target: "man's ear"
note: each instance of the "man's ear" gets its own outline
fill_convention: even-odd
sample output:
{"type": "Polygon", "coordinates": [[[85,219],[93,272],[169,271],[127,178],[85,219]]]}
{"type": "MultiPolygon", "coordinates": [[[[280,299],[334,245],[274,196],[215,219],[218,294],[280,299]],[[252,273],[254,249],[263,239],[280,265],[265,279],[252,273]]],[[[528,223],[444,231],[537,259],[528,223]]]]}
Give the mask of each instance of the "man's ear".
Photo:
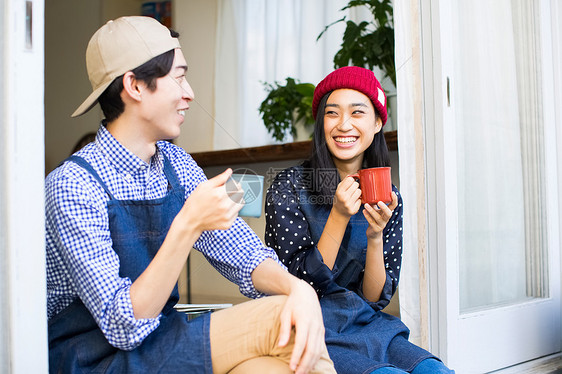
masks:
{"type": "Polygon", "coordinates": [[[142,91],[143,87],[142,82],[138,81],[135,76],[133,72],[129,71],[123,75],[123,93],[135,101],[140,101],[142,97],[142,91]]]}

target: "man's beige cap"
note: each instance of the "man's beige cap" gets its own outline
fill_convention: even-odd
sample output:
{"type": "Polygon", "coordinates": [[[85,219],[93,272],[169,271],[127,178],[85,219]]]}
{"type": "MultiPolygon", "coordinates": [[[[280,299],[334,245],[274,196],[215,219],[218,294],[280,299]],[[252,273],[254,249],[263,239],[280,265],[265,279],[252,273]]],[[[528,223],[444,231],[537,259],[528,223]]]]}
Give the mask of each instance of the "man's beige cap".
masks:
{"type": "Polygon", "coordinates": [[[135,69],[153,58],[173,49],[180,48],[179,40],[171,36],[169,29],[153,18],[140,16],[133,16],[129,17],[122,17],[108,22],[97,31],[91,38],[86,51],[86,61],[88,74],[93,91],[71,116],[74,117],[80,116],[90,110],[97,102],[99,97],[114,80],[128,71],[135,69]]]}

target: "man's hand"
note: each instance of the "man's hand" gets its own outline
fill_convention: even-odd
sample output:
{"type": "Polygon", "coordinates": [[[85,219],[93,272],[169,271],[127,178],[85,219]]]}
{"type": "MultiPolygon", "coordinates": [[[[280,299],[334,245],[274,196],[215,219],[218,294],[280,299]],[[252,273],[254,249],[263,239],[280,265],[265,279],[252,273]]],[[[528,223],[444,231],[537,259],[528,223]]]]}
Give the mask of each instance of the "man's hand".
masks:
{"type": "Polygon", "coordinates": [[[324,332],[324,328],[321,309],[318,300],[317,296],[313,288],[303,281],[295,278],[295,282],[291,286],[291,290],[286,303],[281,313],[281,320],[279,346],[285,346],[289,341],[294,326],[295,334],[295,341],[290,363],[290,368],[298,374],[303,373],[307,373],[313,369],[325,349],[324,332]]]}
{"type": "Polygon", "coordinates": [[[229,190],[227,191],[226,185],[233,171],[230,168],[213,178],[199,184],[187,199],[179,215],[186,218],[181,222],[187,222],[194,227],[196,231],[200,233],[209,230],[226,229],[230,228],[237,216],[239,211],[243,206],[240,202],[242,201],[243,191],[238,184],[229,185],[229,190]],[[238,188],[238,191],[233,189],[238,188]]]}
{"type": "Polygon", "coordinates": [[[320,305],[315,291],[310,285],[287,272],[272,259],[266,259],[252,271],[252,280],[257,290],[270,295],[288,295],[287,300],[280,314],[279,346],[286,346],[291,338],[291,334],[295,333],[294,345],[290,361],[290,368],[298,374],[305,374],[313,369],[322,355],[326,351],[323,320],[320,305]]]}

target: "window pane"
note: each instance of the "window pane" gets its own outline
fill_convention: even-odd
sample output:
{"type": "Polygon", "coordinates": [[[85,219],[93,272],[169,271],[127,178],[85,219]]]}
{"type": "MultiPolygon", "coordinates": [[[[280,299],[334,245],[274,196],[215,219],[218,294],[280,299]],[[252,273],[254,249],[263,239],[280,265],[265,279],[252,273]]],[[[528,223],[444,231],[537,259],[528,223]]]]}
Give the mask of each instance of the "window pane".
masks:
{"type": "Polygon", "coordinates": [[[535,32],[529,32],[538,16],[534,2],[501,0],[493,1],[455,1],[455,14],[460,15],[456,23],[455,44],[464,46],[457,51],[451,88],[456,118],[459,225],[459,264],[461,313],[494,306],[513,303],[545,294],[544,260],[541,254],[544,249],[544,232],[541,185],[543,162],[541,155],[542,132],[541,117],[539,67],[540,47],[535,39],[535,32]]]}

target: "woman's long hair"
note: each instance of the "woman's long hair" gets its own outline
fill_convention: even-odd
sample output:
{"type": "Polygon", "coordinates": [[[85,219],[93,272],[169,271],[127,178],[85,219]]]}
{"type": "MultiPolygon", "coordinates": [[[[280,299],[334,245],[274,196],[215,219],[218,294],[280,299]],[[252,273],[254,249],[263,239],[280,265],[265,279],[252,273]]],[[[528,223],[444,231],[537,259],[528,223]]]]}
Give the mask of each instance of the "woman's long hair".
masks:
{"type": "MultiPolygon", "coordinates": [[[[337,186],[341,181],[330,152],[326,143],[324,128],[324,119],[326,103],[328,98],[333,91],[324,95],[319,104],[315,124],[311,152],[310,157],[304,162],[303,167],[312,169],[313,173],[312,193],[316,195],[320,195],[324,197],[333,197],[335,193],[337,186]]],[[[382,129],[375,135],[372,144],[364,151],[363,168],[382,167],[390,166],[390,158],[388,149],[383,132],[382,129]]],[[[320,199],[317,201],[330,201],[330,199],[320,199]]],[[[376,119],[380,115],[375,111],[376,119]]]]}

